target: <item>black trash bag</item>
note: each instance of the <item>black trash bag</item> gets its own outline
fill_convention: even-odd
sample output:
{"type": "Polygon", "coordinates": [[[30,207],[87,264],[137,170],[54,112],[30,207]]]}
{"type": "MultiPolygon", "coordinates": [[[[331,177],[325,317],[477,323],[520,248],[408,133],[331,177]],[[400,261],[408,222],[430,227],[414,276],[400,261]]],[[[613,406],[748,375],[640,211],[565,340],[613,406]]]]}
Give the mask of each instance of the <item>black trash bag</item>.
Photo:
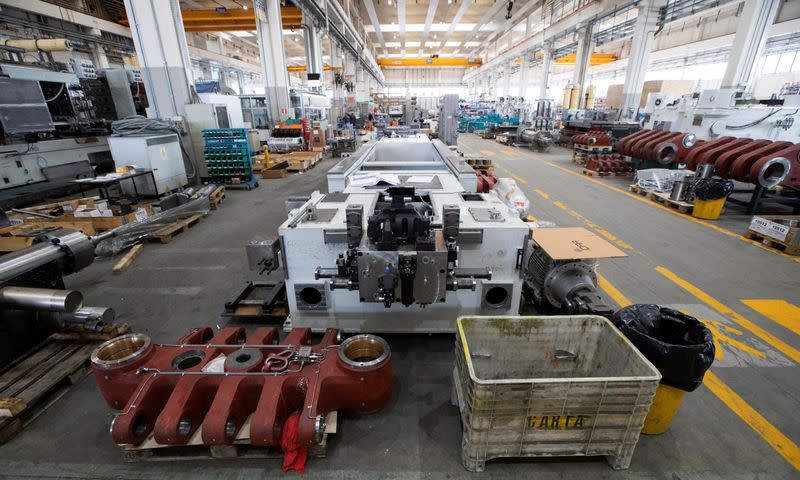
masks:
{"type": "Polygon", "coordinates": [[[672,309],[650,304],[638,304],[622,308],[613,315],[611,319],[614,324],[662,374],[662,383],[690,392],[701,385],[705,373],[714,361],[715,351],[712,333],[704,324],[694,317],[672,309]]]}
{"type": "Polygon", "coordinates": [[[696,181],[693,187],[694,194],[696,198],[704,201],[715,200],[728,197],[734,191],[734,185],[732,181],[713,178],[708,179],[701,179],[696,181]]]}

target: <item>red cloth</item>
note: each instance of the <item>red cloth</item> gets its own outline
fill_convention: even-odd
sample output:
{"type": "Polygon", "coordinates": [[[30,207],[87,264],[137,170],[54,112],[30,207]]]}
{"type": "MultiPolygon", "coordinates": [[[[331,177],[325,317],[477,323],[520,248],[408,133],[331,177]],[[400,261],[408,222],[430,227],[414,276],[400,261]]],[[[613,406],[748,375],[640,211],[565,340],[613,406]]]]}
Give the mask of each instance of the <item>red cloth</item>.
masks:
{"type": "Polygon", "coordinates": [[[305,473],[304,465],[307,459],[307,447],[300,445],[299,438],[299,428],[300,412],[295,412],[285,421],[283,425],[280,444],[284,454],[283,464],[282,466],[284,473],[290,470],[294,470],[300,473],[305,473]]]}

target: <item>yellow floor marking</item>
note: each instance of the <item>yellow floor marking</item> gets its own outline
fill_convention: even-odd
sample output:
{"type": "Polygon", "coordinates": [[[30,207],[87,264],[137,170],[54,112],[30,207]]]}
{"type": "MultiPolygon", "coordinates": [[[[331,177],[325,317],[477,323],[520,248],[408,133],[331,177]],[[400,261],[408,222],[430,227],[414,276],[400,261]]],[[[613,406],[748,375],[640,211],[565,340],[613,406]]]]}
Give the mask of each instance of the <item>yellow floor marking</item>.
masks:
{"type": "Polygon", "coordinates": [[[636,200],[660,209],[674,215],[707,227],[725,235],[731,236],[738,239],[756,246],[768,252],[787,258],[789,258],[796,262],[800,263],[800,258],[794,257],[770,248],[757,241],[749,239],[731,231],[708,222],[678,212],[672,209],[651,201],[641,196],[613,186],[556,164],[542,160],[546,164],[572,175],[579,177],[608,189],[621,193],[636,200]]]}
{"type": "Polygon", "coordinates": [[[481,154],[482,153],[487,156],[494,156],[495,154],[493,151],[489,150],[481,150],[481,154]]]}
{"type": "Polygon", "coordinates": [[[507,151],[506,154],[513,157],[519,157],[519,153],[512,151],[507,151]]]}
{"type": "Polygon", "coordinates": [[[550,198],[549,194],[548,194],[537,188],[534,188],[534,192],[541,196],[541,197],[545,199],[549,199],[550,198]]]}
{"type": "Polygon", "coordinates": [[[664,276],[691,294],[710,307],[726,317],[731,319],[739,325],[799,364],[800,362],[800,351],[789,345],[712,297],[689,282],[663,267],[657,266],[655,269],[664,276]]]}
{"type": "Polygon", "coordinates": [[[512,172],[511,175],[512,178],[516,181],[522,184],[528,185],[530,183],[529,182],[520,176],[512,172]]]}
{"type": "Polygon", "coordinates": [[[563,203],[559,201],[555,201],[552,203],[558,207],[563,210],[569,210],[567,206],[563,203]]]}
{"type": "Polygon", "coordinates": [[[709,371],[705,373],[704,384],[724,403],[758,434],[778,453],[796,469],[800,471],[800,447],[774,426],[713,373],[709,371]]]}
{"type": "MultiPolygon", "coordinates": [[[[800,470],[800,448],[767,420],[710,370],[705,373],[703,384],[732,411],[749,426],[780,455],[785,459],[796,469],[800,470]]],[[[630,301],[603,277],[598,274],[598,285],[622,307],[629,305],[630,301]]]]}
{"type": "Polygon", "coordinates": [[[598,281],[598,286],[609,296],[621,307],[625,307],[633,303],[613,285],[602,275],[598,273],[597,275],[598,281]]]}
{"type": "Polygon", "coordinates": [[[797,334],[800,335],[800,308],[789,302],[782,300],[740,300],[746,305],[768,318],[797,334]]]}
{"type": "Polygon", "coordinates": [[[527,214],[526,220],[529,222],[538,222],[538,219],[535,217],[529,214],[528,216],[527,214]]]}
{"type": "MultiPolygon", "coordinates": [[[[717,342],[720,341],[728,344],[732,347],[736,348],[754,356],[762,358],[766,358],[766,354],[763,352],[747,345],[724,334],[717,328],[709,324],[704,319],[703,321],[713,334],[714,335],[715,347],[717,349],[717,353],[723,353],[723,349],[719,348],[717,342]]],[[[722,358],[723,355],[717,355],[717,358],[722,358]]]]}

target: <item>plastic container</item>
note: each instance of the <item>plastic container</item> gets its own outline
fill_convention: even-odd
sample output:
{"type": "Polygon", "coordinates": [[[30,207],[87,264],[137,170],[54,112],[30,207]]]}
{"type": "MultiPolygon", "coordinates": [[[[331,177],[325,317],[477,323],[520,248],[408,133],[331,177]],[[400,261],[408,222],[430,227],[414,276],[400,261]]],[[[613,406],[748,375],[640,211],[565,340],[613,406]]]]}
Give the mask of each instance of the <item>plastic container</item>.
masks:
{"type": "Polygon", "coordinates": [[[681,404],[687,391],[664,384],[660,384],[657,389],[652,405],[643,425],[642,433],[649,435],[656,435],[665,433],[670,427],[671,423],[681,404]]]}
{"type": "Polygon", "coordinates": [[[467,471],[482,471],[487,460],[504,457],[605,456],[614,469],[624,469],[628,466],[661,377],[658,371],[607,319],[597,316],[580,315],[574,316],[524,317],[462,317],[458,319],[454,388],[461,414],[463,430],[462,460],[467,471]]]}
{"type": "Polygon", "coordinates": [[[711,200],[702,200],[698,198],[695,199],[692,215],[697,218],[712,220],[718,219],[724,207],[727,197],[722,197],[722,198],[711,200]]]}

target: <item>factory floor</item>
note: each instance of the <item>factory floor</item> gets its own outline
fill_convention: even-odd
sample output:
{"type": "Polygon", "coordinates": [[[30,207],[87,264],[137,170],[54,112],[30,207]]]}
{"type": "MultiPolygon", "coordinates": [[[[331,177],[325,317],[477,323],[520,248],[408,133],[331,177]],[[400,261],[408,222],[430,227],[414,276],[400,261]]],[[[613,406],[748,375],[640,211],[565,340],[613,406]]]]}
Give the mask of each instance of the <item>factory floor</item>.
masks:
{"type": "MultiPolygon", "coordinates": [[[[669,432],[659,436],[641,436],[629,470],[613,471],[603,459],[498,460],[488,463],[481,478],[772,479],[800,479],[800,369],[800,261],[759,247],[741,237],[749,217],[731,210],[719,221],[699,221],[627,193],[628,180],[587,178],[570,162],[571,152],[557,147],[545,154],[509,147],[468,134],[458,138],[461,151],[487,156],[497,164],[496,175],[514,177],[531,200],[533,218],[566,226],[583,226],[604,236],[630,256],[600,263],[600,285],[613,303],[657,303],[683,309],[704,319],[714,330],[718,347],[717,360],[703,386],[688,395],[669,432]]],[[[174,341],[193,325],[224,325],[217,315],[252,275],[246,269],[243,245],[255,234],[272,234],[283,219],[283,199],[325,189],[325,173],[336,161],[327,159],[308,172],[277,180],[264,180],[257,191],[231,191],[219,210],[212,212],[205,222],[166,245],[148,245],[133,267],[121,275],[111,275],[112,260],[102,260],[68,279],[68,286],[84,291],[87,305],[110,305],[117,310],[119,319],[148,334],[157,342],[174,341]]],[[[453,362],[453,336],[389,336],[394,365],[394,398],[385,410],[371,416],[340,415],[338,432],[329,438],[328,458],[308,460],[307,471],[311,478],[478,478],[462,468],[460,420],[456,409],[450,405],[450,378],[453,362]]],[[[0,478],[244,479],[282,476],[279,460],[226,460],[125,463],[108,432],[111,411],[102,400],[92,377],[85,378],[10,442],[0,447],[0,478]]]]}

